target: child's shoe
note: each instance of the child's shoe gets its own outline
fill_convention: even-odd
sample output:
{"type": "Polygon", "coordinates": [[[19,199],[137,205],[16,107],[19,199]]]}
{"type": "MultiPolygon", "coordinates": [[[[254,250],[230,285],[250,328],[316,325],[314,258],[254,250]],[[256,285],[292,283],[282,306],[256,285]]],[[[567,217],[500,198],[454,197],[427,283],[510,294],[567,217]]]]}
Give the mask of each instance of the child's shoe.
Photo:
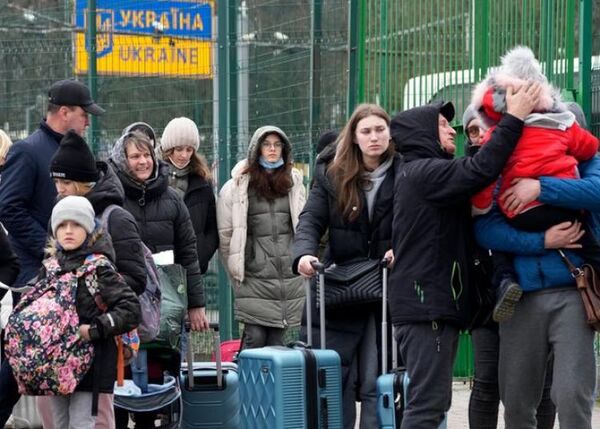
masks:
{"type": "Polygon", "coordinates": [[[505,277],[501,282],[496,292],[496,298],[497,296],[496,304],[493,311],[493,320],[499,323],[509,320],[513,315],[516,303],[520,300],[523,292],[519,284],[511,277],[505,277]]]}

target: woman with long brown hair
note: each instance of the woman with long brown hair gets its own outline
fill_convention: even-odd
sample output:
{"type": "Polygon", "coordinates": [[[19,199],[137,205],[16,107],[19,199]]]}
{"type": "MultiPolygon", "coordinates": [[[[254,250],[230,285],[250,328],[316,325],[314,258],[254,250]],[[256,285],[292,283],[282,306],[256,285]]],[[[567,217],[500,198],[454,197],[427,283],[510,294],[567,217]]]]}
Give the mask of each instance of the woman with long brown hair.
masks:
{"type": "Polygon", "coordinates": [[[244,324],[242,348],[254,348],[269,345],[282,345],[285,328],[300,325],[304,296],[301,277],[293,274],[291,268],[291,244],[295,234],[299,215],[305,201],[305,192],[301,173],[292,167],[292,148],[287,136],[279,127],[265,126],[256,130],[249,145],[247,158],[239,162],[232,170],[232,178],[221,189],[217,203],[217,218],[220,242],[219,247],[220,256],[229,275],[235,295],[235,318],[244,324]]]}
{"type": "Polygon", "coordinates": [[[179,117],[171,120],[164,129],[158,151],[160,156],[169,166],[169,184],[182,198],[189,211],[196,238],[197,251],[201,272],[205,274],[209,262],[218,247],[218,234],[217,230],[215,198],[212,188],[212,177],[210,168],[205,158],[198,151],[200,144],[200,136],[195,122],[185,117],[179,117]]]}
{"type": "MultiPolygon", "coordinates": [[[[389,127],[390,119],[385,110],[375,104],[360,104],[356,109],[338,137],[336,145],[330,145],[321,152],[317,161],[314,184],[305,207],[301,215],[294,243],[293,269],[305,277],[312,277],[316,273],[310,263],[317,260],[319,242],[325,231],[329,231],[329,243],[323,261],[325,265],[346,263],[360,259],[381,259],[387,256],[392,263],[391,238],[394,168],[400,158],[391,142],[389,127]]],[[[340,309],[326,311],[327,348],[336,350],[341,357],[342,367],[344,428],[355,428],[356,397],[362,401],[361,409],[360,428],[377,427],[376,406],[376,380],[379,373],[378,363],[381,359],[378,338],[381,302],[372,304],[357,303],[340,309]]]]}

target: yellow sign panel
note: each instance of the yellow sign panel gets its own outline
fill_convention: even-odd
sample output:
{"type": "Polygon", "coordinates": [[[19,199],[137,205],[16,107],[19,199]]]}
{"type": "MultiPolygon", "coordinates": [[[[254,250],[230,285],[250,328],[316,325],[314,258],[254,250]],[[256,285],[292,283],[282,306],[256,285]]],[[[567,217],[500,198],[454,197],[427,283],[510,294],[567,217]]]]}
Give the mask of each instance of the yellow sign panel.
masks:
{"type": "MultiPolygon", "coordinates": [[[[98,74],[114,75],[157,76],[171,76],[197,78],[212,78],[212,61],[211,52],[212,42],[163,36],[157,37],[151,36],[115,34],[98,34],[97,41],[97,70],[98,74]]],[[[88,72],[88,58],[84,33],[77,33],[75,43],[75,72],[80,75],[88,72]]]]}

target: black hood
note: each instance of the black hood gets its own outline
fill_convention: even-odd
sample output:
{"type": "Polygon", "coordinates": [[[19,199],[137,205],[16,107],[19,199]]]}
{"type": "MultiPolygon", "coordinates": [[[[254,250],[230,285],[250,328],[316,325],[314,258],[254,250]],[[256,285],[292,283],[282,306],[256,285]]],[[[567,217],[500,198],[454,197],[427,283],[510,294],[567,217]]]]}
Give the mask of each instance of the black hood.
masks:
{"type": "Polygon", "coordinates": [[[396,147],[396,150],[402,154],[405,162],[409,162],[413,160],[427,158],[434,158],[453,159],[452,155],[443,150],[439,141],[439,113],[451,121],[454,115],[454,108],[451,102],[437,102],[431,104],[407,110],[396,115],[392,120],[390,126],[391,135],[396,147]]]}
{"type": "Polygon", "coordinates": [[[112,168],[106,162],[100,161],[95,164],[100,173],[100,178],[94,187],[85,195],[92,205],[96,214],[99,215],[110,205],[116,204],[114,205],[122,206],[124,201],[124,190],[121,182],[112,168]]]}
{"type": "Polygon", "coordinates": [[[315,169],[314,180],[319,182],[330,194],[335,195],[335,189],[328,176],[327,175],[327,169],[329,165],[333,160],[335,156],[336,152],[337,146],[336,144],[329,144],[317,155],[315,169]]]}

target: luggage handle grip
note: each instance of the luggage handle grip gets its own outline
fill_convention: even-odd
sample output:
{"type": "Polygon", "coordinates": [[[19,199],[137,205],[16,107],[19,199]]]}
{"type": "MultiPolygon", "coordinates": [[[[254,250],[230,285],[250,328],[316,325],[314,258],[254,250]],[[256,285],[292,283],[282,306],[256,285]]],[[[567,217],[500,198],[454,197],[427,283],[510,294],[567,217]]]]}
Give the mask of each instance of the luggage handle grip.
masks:
{"type": "Polygon", "coordinates": [[[324,264],[320,262],[317,260],[311,260],[310,263],[313,269],[319,273],[324,272],[324,264]]]}
{"type": "MultiPolygon", "coordinates": [[[[220,345],[219,322],[210,322],[209,327],[213,332],[214,345],[216,361],[217,385],[219,389],[223,387],[223,376],[222,359],[220,345]]],[[[193,391],[194,388],[194,378],[193,355],[191,344],[191,325],[189,321],[185,321],[184,328],[188,336],[187,349],[186,353],[188,388],[193,391]]]]}

